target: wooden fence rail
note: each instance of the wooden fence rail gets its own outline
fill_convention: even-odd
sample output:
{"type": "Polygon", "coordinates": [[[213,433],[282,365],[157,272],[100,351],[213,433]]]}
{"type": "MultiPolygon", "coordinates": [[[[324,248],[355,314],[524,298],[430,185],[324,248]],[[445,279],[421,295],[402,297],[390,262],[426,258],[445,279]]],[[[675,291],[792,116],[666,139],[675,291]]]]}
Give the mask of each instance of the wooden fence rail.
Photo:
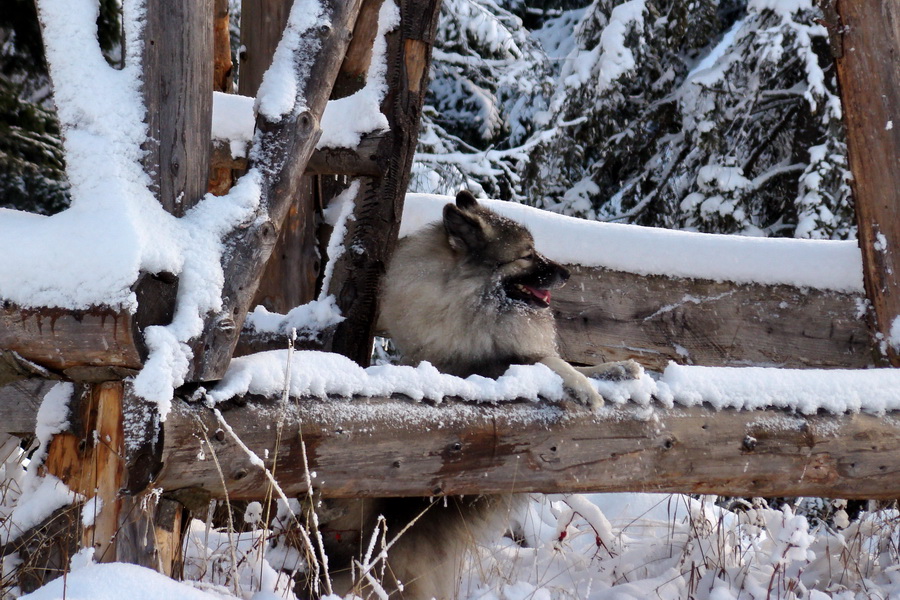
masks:
{"type": "Polygon", "coordinates": [[[630,404],[591,413],[572,404],[520,403],[481,405],[448,400],[435,406],[406,399],[302,399],[284,410],[264,398],[243,398],[242,404],[218,413],[201,405],[178,402],[163,427],[162,468],[153,484],[167,490],[188,489],[221,498],[226,490],[230,499],[258,499],[268,483],[260,461],[276,473],[280,488],[290,496],[310,490],[304,465],[308,463],[313,489],[332,497],[418,496],[523,492],[609,492],[632,491],[704,493],[745,496],[808,496],[891,499],[900,496],[900,421],[893,416],[879,417],[865,414],[804,416],[773,409],[761,411],[714,410],[707,407],[646,408],[630,404]],[[280,438],[276,424],[284,420],[280,438]]]}

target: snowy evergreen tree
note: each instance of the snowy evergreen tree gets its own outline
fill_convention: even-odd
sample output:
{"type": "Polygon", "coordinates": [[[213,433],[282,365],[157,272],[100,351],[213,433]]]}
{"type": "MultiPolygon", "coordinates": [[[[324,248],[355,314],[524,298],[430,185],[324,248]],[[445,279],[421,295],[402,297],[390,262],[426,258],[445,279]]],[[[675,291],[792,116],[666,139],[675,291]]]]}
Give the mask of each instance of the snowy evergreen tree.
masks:
{"type": "MultiPolygon", "coordinates": [[[[450,191],[464,184],[491,194],[586,218],[704,231],[806,237],[846,237],[853,234],[844,140],[826,31],[818,22],[822,14],[808,2],[676,0],[596,0],[591,6],[536,20],[538,28],[530,31],[508,10],[496,8],[506,39],[516,40],[502,47],[507,61],[479,59],[497,38],[495,30],[468,27],[465,37],[445,19],[440,46],[435,55],[435,78],[415,184],[427,191],[450,191]],[[467,129],[453,127],[468,114],[468,123],[481,123],[480,138],[467,129]],[[466,57],[465,68],[450,64],[449,53],[466,57]],[[476,111],[477,97],[487,97],[490,111],[476,111]]],[[[468,5],[480,0],[453,0],[468,5]]]]}

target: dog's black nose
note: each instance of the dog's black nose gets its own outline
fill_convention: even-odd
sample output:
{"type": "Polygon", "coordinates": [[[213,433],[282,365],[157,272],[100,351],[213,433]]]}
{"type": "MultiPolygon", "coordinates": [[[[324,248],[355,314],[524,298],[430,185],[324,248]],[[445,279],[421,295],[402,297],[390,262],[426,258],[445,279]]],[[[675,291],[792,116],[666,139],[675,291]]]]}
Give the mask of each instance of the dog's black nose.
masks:
{"type": "Polygon", "coordinates": [[[557,265],[558,272],[557,275],[559,278],[561,283],[567,282],[571,275],[568,269],[560,265],[557,265]]]}

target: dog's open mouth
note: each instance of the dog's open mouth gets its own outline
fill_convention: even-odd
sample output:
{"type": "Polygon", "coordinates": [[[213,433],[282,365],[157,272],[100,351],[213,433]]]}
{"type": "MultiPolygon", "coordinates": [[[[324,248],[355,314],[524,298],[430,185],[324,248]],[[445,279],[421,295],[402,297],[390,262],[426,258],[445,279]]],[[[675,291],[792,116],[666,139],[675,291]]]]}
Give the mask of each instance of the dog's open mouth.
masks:
{"type": "Polygon", "coordinates": [[[511,283],[506,286],[507,296],[514,300],[520,301],[532,306],[543,308],[550,307],[551,293],[549,289],[535,287],[521,283],[511,283]]]}

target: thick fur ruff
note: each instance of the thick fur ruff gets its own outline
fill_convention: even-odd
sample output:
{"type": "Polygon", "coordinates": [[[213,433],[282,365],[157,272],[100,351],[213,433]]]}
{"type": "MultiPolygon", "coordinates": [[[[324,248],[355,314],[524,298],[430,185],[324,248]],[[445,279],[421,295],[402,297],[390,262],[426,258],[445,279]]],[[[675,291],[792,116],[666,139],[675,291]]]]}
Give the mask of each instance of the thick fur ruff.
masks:
{"type": "MultiPolygon", "coordinates": [[[[542,363],[559,373],[576,400],[593,407],[603,402],[583,374],[558,357],[554,319],[549,308],[552,290],[562,286],[569,277],[568,270],[538,253],[528,229],[479,205],[471,194],[461,191],[456,202],[445,207],[443,220],[400,242],[382,282],[379,329],[388,332],[407,364],[429,361],[441,371],[463,377],[475,374],[491,377],[502,375],[510,365],[542,363]]],[[[392,597],[407,600],[452,600],[456,597],[461,567],[467,551],[473,547],[478,532],[497,532],[510,508],[523,500],[519,495],[469,499],[445,498],[432,505],[421,499],[340,500],[330,502],[324,531],[353,532],[352,543],[333,541],[331,551],[349,561],[354,552],[358,553],[375,530],[379,514],[387,518],[388,540],[418,516],[416,523],[389,549],[387,569],[382,583],[392,597]]],[[[590,374],[635,376],[637,366],[609,363],[590,374]]],[[[336,591],[365,590],[368,583],[357,574],[355,582],[348,574],[336,591]]]]}

